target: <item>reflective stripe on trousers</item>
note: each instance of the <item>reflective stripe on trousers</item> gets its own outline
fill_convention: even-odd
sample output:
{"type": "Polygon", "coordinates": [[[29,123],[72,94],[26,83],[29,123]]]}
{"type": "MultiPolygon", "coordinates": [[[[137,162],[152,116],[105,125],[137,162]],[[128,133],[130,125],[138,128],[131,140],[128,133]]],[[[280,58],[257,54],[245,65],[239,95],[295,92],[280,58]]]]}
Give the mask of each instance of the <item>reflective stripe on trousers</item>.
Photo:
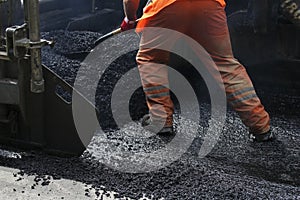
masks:
{"type": "Polygon", "coordinates": [[[146,97],[146,100],[152,119],[162,121],[166,120],[166,126],[172,126],[173,114],[173,103],[170,97],[170,93],[168,83],[168,78],[167,72],[168,74],[167,66],[163,64],[155,64],[155,66],[153,69],[153,63],[146,63],[139,66],[139,70],[141,77],[144,92],[146,97]]]}

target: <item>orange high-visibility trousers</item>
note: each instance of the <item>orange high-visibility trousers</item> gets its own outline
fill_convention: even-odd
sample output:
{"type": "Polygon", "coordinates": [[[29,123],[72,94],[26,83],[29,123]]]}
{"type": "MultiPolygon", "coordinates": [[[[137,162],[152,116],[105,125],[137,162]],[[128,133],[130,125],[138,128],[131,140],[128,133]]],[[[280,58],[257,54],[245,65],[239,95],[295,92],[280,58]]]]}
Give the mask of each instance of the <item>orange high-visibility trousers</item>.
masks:
{"type": "MultiPolygon", "coordinates": [[[[159,27],[171,29],[183,33],[197,41],[208,52],[215,63],[221,75],[226,91],[227,99],[234,109],[239,115],[243,122],[249,129],[252,133],[266,133],[270,128],[270,120],[268,115],[256,94],[254,87],[245,69],[233,56],[229,33],[227,25],[226,16],[223,6],[213,0],[179,0],[163,9],[155,15],[143,21],[143,26],[148,27],[159,27]]],[[[176,42],[174,38],[170,35],[166,36],[157,32],[157,34],[148,34],[146,29],[142,31],[140,47],[137,56],[137,61],[140,75],[150,113],[153,118],[162,118],[167,119],[167,126],[172,125],[173,104],[169,94],[168,83],[168,73],[167,66],[169,59],[169,52],[163,51],[156,48],[143,48],[151,43],[176,42]]]]}

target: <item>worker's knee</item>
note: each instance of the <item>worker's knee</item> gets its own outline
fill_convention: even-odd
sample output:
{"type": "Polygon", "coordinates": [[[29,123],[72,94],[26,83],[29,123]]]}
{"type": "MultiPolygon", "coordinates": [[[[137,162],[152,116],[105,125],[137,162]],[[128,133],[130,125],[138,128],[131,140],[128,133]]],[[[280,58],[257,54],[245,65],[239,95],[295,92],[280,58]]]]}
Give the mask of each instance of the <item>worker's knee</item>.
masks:
{"type": "Polygon", "coordinates": [[[136,59],[136,60],[138,64],[139,65],[147,63],[153,63],[168,64],[169,60],[169,52],[167,51],[162,50],[158,49],[140,49],[137,54],[136,59]]]}

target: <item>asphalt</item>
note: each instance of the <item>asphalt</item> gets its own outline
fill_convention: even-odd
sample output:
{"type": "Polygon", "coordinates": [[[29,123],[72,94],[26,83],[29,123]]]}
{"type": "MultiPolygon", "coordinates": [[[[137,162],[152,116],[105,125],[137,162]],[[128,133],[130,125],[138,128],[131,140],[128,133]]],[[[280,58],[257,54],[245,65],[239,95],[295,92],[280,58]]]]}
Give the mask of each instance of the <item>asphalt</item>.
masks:
{"type": "MultiPolygon", "coordinates": [[[[295,63],[277,61],[273,63],[253,66],[249,66],[249,72],[253,78],[257,92],[271,117],[272,130],[277,136],[277,140],[267,143],[250,143],[247,137],[247,130],[235,112],[229,108],[224,129],[216,147],[204,158],[199,158],[198,154],[210,117],[210,102],[206,96],[205,86],[199,86],[199,91],[203,91],[203,99],[199,100],[201,115],[200,123],[196,123],[198,132],[195,139],[189,148],[181,157],[162,169],[146,173],[128,173],[117,170],[105,164],[109,157],[122,151],[131,152],[147,153],[164,147],[165,143],[159,137],[141,138],[135,138],[131,136],[137,133],[143,134],[138,121],[131,122],[117,130],[112,119],[111,111],[107,110],[107,103],[110,99],[113,88],[116,83],[125,72],[135,66],[134,57],[134,51],[119,58],[110,66],[105,75],[99,82],[96,97],[98,109],[103,113],[99,118],[102,128],[106,130],[105,134],[96,134],[85,152],[80,157],[64,158],[48,155],[42,152],[11,149],[0,154],[0,172],[9,171],[0,177],[2,183],[6,180],[6,194],[5,199],[35,198],[52,199],[58,198],[71,199],[82,196],[91,199],[104,199],[109,197],[113,199],[142,199],[146,197],[150,199],[300,199],[300,107],[300,93],[297,75],[299,71],[295,63]],[[58,190],[51,197],[52,185],[60,180],[66,185],[70,182],[75,182],[81,185],[80,187],[65,186],[69,192],[65,193],[58,190]],[[265,71],[264,76],[254,76],[261,70],[265,71]],[[276,69],[281,69],[281,73],[276,73],[276,69]]],[[[70,50],[83,51],[89,50],[89,44],[100,34],[89,32],[58,32],[42,33],[45,38],[55,36],[59,42],[54,49],[44,48],[43,53],[43,63],[72,85],[83,58],[79,56],[77,61],[70,50]]],[[[137,90],[136,95],[131,102],[131,112],[141,117],[146,111],[141,90],[137,90]]],[[[188,134],[196,125],[182,118],[178,118],[180,132],[188,134]]]]}

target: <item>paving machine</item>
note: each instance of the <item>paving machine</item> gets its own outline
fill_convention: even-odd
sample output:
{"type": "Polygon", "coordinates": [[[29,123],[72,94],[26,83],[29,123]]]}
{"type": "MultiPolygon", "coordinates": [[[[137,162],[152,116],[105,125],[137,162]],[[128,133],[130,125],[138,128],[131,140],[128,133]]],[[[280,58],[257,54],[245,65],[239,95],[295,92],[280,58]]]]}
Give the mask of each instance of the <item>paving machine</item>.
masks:
{"type": "Polygon", "coordinates": [[[40,38],[40,25],[39,0],[23,0],[23,7],[18,0],[0,0],[1,14],[7,11],[7,15],[1,17],[2,29],[5,28],[1,35],[0,54],[0,143],[6,145],[17,147],[28,148],[37,147],[52,153],[66,155],[80,155],[85,149],[76,131],[72,115],[72,105],[57,93],[57,87],[61,87],[67,92],[72,94],[72,87],[54,73],[41,62],[41,48],[46,45],[53,45],[53,41],[48,41],[40,38]],[[23,13],[18,16],[24,15],[24,22],[20,25],[14,25],[13,23],[20,19],[16,18],[15,12],[23,13]]]}

